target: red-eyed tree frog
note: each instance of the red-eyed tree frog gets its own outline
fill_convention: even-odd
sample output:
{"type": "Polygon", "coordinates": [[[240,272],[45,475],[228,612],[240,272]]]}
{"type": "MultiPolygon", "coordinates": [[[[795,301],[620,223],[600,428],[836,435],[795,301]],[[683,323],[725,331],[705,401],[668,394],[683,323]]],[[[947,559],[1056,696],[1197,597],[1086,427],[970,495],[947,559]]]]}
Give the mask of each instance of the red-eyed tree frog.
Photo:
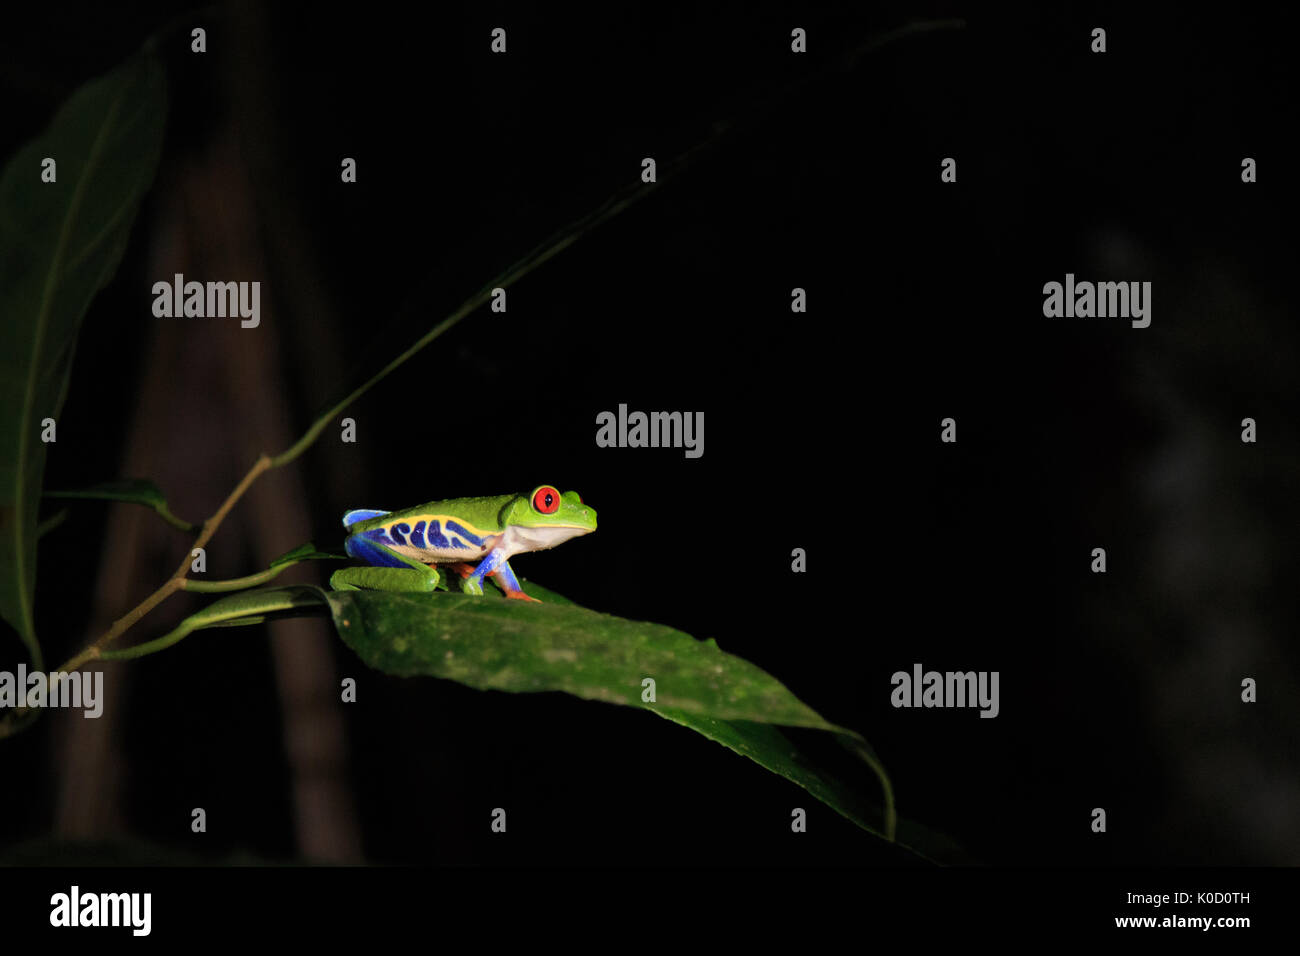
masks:
{"type": "Polygon", "coordinates": [[[400,511],[348,510],[342,522],[349,533],[345,545],[347,554],[373,565],[336,570],[329,581],[335,590],[371,589],[410,592],[433,592],[441,579],[435,565],[445,565],[463,577],[461,591],[481,596],[483,577],[491,576],[508,598],[536,601],[523,592],[507,560],[518,553],[547,549],[596,529],[596,511],[583,503],[577,492],[560,493],[554,486],[542,485],[531,493],[433,501],[400,511]]]}

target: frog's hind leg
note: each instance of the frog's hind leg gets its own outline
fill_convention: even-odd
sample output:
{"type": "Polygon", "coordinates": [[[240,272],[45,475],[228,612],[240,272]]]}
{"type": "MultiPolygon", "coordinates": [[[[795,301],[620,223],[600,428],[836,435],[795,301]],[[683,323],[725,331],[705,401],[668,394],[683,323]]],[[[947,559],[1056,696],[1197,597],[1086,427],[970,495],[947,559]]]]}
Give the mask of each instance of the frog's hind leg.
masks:
{"type": "Polygon", "coordinates": [[[352,567],[341,569],[331,576],[330,583],[335,590],[369,589],[408,592],[427,593],[435,590],[440,579],[438,571],[433,567],[402,556],[381,544],[362,536],[353,536],[346,541],[345,549],[349,555],[368,562],[369,567],[352,567]]]}
{"type": "Polygon", "coordinates": [[[450,571],[452,571],[459,575],[462,579],[470,577],[474,572],[474,565],[466,562],[443,565],[450,571]]]}

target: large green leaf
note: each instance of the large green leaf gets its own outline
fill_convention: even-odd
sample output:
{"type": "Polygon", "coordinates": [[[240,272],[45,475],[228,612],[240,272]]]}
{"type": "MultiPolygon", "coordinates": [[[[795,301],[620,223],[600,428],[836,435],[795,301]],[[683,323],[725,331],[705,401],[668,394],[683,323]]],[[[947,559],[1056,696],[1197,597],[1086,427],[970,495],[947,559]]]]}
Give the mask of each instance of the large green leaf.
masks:
{"type": "MultiPolygon", "coordinates": [[[[842,770],[813,762],[788,736],[772,725],[737,720],[729,721],[667,709],[657,709],[659,715],[689,728],[800,786],[818,800],[867,831],[880,836],[880,821],[891,819],[892,813],[867,796],[867,786],[850,783],[842,770]]],[[[895,842],[928,862],[944,864],[974,863],[973,859],[948,836],[911,820],[898,816],[895,842]]],[[[872,764],[886,787],[891,786],[873,757],[872,764]]],[[[850,738],[841,738],[852,751],[863,745],[850,738]]]]}
{"type": "Polygon", "coordinates": [[[524,590],[546,603],[537,604],[452,593],[407,594],[372,591],[339,591],[327,593],[337,632],[368,666],[397,676],[437,676],[476,688],[516,692],[561,691],[586,699],[647,709],[699,732],[792,781],[864,829],[892,840],[894,822],[888,777],[859,734],[826,721],[769,674],[748,661],[722,651],[713,640],[703,641],[663,625],[632,621],[582,608],[539,586],[525,582],[524,590]],[[815,769],[773,725],[813,728],[839,734],[878,776],[887,796],[884,811],[829,773],[815,769]],[[642,701],[644,679],[655,680],[655,702],[642,701]]]}
{"type": "MultiPolygon", "coordinates": [[[[892,819],[893,812],[867,797],[863,786],[849,783],[842,772],[809,759],[790,738],[773,725],[739,720],[729,720],[656,706],[653,713],[687,727],[797,784],[819,800],[865,830],[879,835],[879,821],[892,819]]],[[[957,843],[945,834],[903,817],[897,817],[895,842],[930,862],[952,864],[976,862],[957,843]]],[[[847,749],[864,759],[879,778],[887,793],[892,792],[892,785],[875,755],[857,734],[840,737],[847,749]]],[[[523,586],[529,594],[550,603],[573,604],[568,598],[534,583],[526,581],[523,586]]]]}
{"type": "Polygon", "coordinates": [[[116,70],[79,88],[58,112],[45,132],[18,151],[0,177],[0,615],[15,627],[35,662],[41,661],[32,612],[38,506],[46,454],[41,437],[41,420],[58,417],[66,393],[78,327],[96,293],[110,280],[120,260],[142,198],[153,179],[161,146],[166,100],[163,72],[155,59],[143,53],[116,70]],[[47,156],[57,163],[57,180],[42,182],[42,162],[47,156]]]}
{"type": "Polygon", "coordinates": [[[663,625],[633,621],[558,602],[532,603],[452,593],[416,594],[364,591],[331,591],[328,596],[339,635],[370,667],[398,676],[428,675],[450,679],[474,688],[518,692],[563,691],[586,699],[631,706],[662,707],[719,718],[808,727],[853,734],[826,721],[765,671],[743,659],[722,651],[713,640],[703,641],[663,625]],[[656,704],[642,704],[643,679],[655,680],[656,704]]]}

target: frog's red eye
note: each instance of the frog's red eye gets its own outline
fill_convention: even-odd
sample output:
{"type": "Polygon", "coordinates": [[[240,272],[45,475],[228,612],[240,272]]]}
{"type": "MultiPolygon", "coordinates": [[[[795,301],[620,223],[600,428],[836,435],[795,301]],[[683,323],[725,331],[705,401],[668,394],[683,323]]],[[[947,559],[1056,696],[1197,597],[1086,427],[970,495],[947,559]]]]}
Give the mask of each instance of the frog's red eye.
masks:
{"type": "Polygon", "coordinates": [[[576,492],[574,492],[575,495],[579,504],[584,504],[583,500],[582,500],[580,495],[576,492]]]}
{"type": "Polygon", "coordinates": [[[551,486],[542,486],[535,491],[532,501],[534,509],[542,514],[553,514],[558,510],[560,503],[560,492],[551,486]]]}

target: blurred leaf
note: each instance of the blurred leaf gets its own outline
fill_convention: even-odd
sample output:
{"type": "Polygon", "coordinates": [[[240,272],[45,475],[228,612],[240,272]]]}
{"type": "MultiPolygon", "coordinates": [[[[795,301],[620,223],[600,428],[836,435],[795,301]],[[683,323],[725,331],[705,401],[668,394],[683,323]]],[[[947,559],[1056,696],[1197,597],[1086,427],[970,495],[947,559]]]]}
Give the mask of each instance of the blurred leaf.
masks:
{"type": "Polygon", "coordinates": [[[197,531],[199,526],[179,518],[172,513],[162,492],[155,483],[147,479],[125,479],[116,481],[100,483],[84,489],[64,491],[44,491],[45,498],[67,499],[110,500],[144,505],[152,509],[170,524],[184,531],[197,531]]]}
{"type": "Polygon", "coordinates": [[[107,75],[85,84],[62,106],[45,132],[19,150],[0,175],[0,400],[0,615],[17,630],[37,668],[43,667],[33,617],[37,513],[46,455],[40,436],[42,419],[58,419],[67,390],[76,338],[81,321],[96,293],[108,283],[119,263],[142,198],[153,179],[161,147],[166,100],[163,72],[155,58],[141,54],[107,75]],[[41,182],[42,160],[49,156],[57,162],[57,182],[41,182]]]}

